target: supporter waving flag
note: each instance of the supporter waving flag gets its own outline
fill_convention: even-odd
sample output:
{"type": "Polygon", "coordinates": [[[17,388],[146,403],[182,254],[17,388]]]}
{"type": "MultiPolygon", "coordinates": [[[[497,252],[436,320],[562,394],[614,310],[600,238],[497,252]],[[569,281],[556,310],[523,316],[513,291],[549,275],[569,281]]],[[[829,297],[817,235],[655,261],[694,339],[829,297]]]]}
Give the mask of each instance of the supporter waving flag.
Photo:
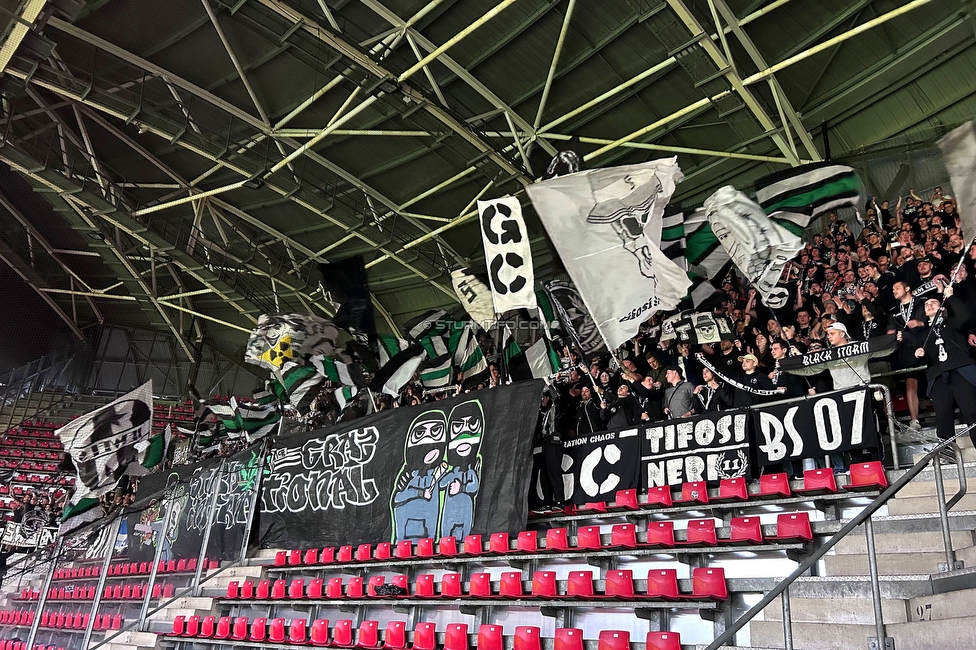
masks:
{"type": "Polygon", "coordinates": [[[767,215],[777,223],[797,235],[801,234],[815,218],[823,214],[844,207],[855,207],[860,203],[861,183],[856,171],[849,166],[826,163],[814,163],[788,169],[762,178],[756,184],[757,201],[767,215]]]}

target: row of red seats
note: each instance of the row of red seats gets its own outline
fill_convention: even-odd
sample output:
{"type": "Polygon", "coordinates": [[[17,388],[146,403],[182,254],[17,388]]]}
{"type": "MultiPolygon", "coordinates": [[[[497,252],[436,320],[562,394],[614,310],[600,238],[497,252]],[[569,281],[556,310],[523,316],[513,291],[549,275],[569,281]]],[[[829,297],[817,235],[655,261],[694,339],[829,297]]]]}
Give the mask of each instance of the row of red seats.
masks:
{"type": "MultiPolygon", "coordinates": [[[[44,611],[41,616],[40,627],[45,627],[57,629],[85,629],[89,623],[90,613],[80,613],[50,612],[44,611]]],[[[121,614],[96,614],[93,629],[97,631],[104,630],[117,630],[122,628],[123,618],[121,614]]]]}
{"type": "MultiPolygon", "coordinates": [[[[29,475],[21,473],[14,476],[12,480],[19,482],[33,484],[47,484],[70,485],[74,485],[75,481],[75,477],[67,477],[63,476],[59,478],[57,475],[48,474],[43,476],[37,475],[29,475]]],[[[17,494],[17,488],[14,488],[14,494],[17,494]]]]}
{"type": "MultiPolygon", "coordinates": [[[[750,494],[745,478],[723,479],[711,496],[706,482],[687,482],[682,485],[680,497],[674,499],[670,486],[651,488],[644,500],[639,499],[636,489],[621,490],[616,493],[614,501],[589,503],[579,507],[568,506],[564,514],[582,514],[590,512],[597,512],[637,510],[648,507],[672,507],[677,505],[748,501],[755,498],[789,498],[795,494],[804,496],[835,494],[841,491],[831,470],[813,469],[804,471],[803,487],[793,489],[786,473],[763,474],[759,479],[758,492],[750,494]]],[[[843,486],[843,490],[861,490],[887,488],[888,482],[881,461],[852,464],[849,474],[850,482],[843,486]]]]}
{"type": "Polygon", "coordinates": [[[30,450],[22,451],[18,449],[0,449],[0,457],[21,458],[47,460],[60,460],[62,453],[55,451],[32,451],[30,450]]]}
{"type": "MultiPolygon", "coordinates": [[[[145,595],[149,584],[140,584],[112,585],[105,586],[102,597],[103,600],[141,600],[145,595]]],[[[48,593],[48,600],[68,600],[93,601],[97,590],[96,586],[76,586],[72,588],[51,588],[48,593]]],[[[174,596],[175,591],[175,585],[171,584],[155,583],[152,590],[152,598],[162,597],[166,598],[174,596]]],[[[21,595],[20,600],[39,600],[39,593],[24,590],[21,595]]]]}
{"type": "Polygon", "coordinates": [[[0,446],[9,447],[20,447],[46,449],[63,450],[63,444],[60,440],[44,438],[14,437],[8,435],[0,438],[0,446]]]}
{"type": "MultiPolygon", "coordinates": [[[[144,560],[144,562],[131,562],[114,563],[109,566],[108,576],[148,575],[151,571],[152,563],[144,560]]],[[[196,558],[182,558],[165,561],[160,559],[156,573],[175,573],[195,571],[198,563],[196,558]]],[[[101,572],[101,566],[88,566],[86,567],[70,567],[56,570],[53,579],[55,580],[85,578],[97,578],[101,572]]],[[[209,569],[215,569],[219,567],[219,560],[212,560],[204,559],[204,566],[209,569]]]]}
{"type": "MultiPolygon", "coordinates": [[[[351,619],[337,620],[330,633],[328,619],[317,619],[310,624],[304,619],[296,619],[287,624],[285,618],[258,618],[251,622],[248,618],[179,616],[174,621],[171,636],[186,638],[219,639],[254,642],[285,643],[323,647],[400,650],[467,650],[471,647],[467,623],[449,623],[445,629],[443,643],[438,642],[435,623],[418,622],[408,643],[405,623],[401,621],[390,621],[381,639],[378,621],[364,620],[356,633],[351,619]]],[[[479,627],[475,648],[479,650],[503,650],[505,646],[503,628],[497,625],[484,624],[479,627]]],[[[583,650],[583,630],[575,628],[557,628],[553,641],[553,650],[583,650]]],[[[532,626],[517,626],[513,639],[513,650],[541,650],[540,628],[532,626]]],[[[646,636],[646,650],[680,650],[680,635],[672,632],[649,632],[646,636]]],[[[630,637],[627,631],[605,630],[600,633],[598,650],[630,650],[630,637]]]]}
{"type": "Polygon", "coordinates": [[[58,428],[63,425],[54,422],[43,420],[25,420],[19,425],[23,429],[48,429],[53,430],[58,428]]]}
{"type": "MultiPolygon", "coordinates": [[[[400,592],[394,598],[489,598],[598,599],[602,598],[629,599],[701,600],[708,599],[725,600],[728,596],[724,568],[693,568],[691,593],[684,594],[679,591],[676,569],[653,569],[648,571],[645,590],[641,593],[635,590],[632,570],[610,570],[606,573],[604,592],[595,592],[593,571],[574,571],[569,573],[564,590],[560,592],[554,571],[536,571],[531,580],[530,591],[526,594],[521,571],[503,572],[496,588],[489,573],[473,573],[465,591],[460,573],[445,573],[437,584],[433,574],[418,575],[411,594],[409,579],[406,575],[392,576],[390,584],[400,592]]],[[[386,584],[386,576],[371,576],[367,579],[353,576],[344,586],[342,577],[311,579],[306,587],[304,579],[295,579],[289,584],[284,580],[239,583],[235,580],[228,584],[226,598],[246,600],[373,598],[389,597],[380,591],[386,584]]]]}
{"type": "MultiPolygon", "coordinates": [[[[0,495],[6,495],[11,494],[16,497],[24,496],[26,490],[24,487],[15,485],[15,486],[4,485],[0,487],[0,495]]],[[[65,491],[59,488],[53,492],[54,497],[61,497],[65,491]]],[[[15,477],[15,480],[24,480],[26,483],[26,479],[19,477],[15,477]]],[[[73,484],[74,479],[70,480],[73,484]]],[[[63,479],[60,483],[64,483],[63,479]]]]}
{"type": "Polygon", "coordinates": [[[644,546],[671,547],[678,545],[715,545],[719,543],[810,542],[813,538],[808,512],[780,514],[777,519],[777,534],[771,537],[764,537],[758,516],[732,518],[728,536],[718,537],[714,519],[689,520],[685,541],[675,540],[673,521],[648,522],[645,541],[637,542],[638,532],[634,524],[620,524],[612,526],[609,543],[604,543],[600,526],[584,526],[579,529],[575,540],[569,537],[567,528],[553,528],[546,531],[544,547],[539,545],[538,532],[533,530],[520,532],[513,549],[508,533],[493,533],[485,549],[482,535],[470,535],[465,538],[460,549],[455,537],[442,537],[435,550],[433,538],[419,539],[415,549],[411,541],[378,543],[375,549],[369,544],[359,545],[354,552],[351,545],[335,548],[277,551],[274,561],[275,566],[308,566],[337,563],[403,560],[418,558],[497,555],[516,553],[522,554],[618,548],[636,548],[644,546]]]}
{"type": "Polygon", "coordinates": [[[16,460],[0,460],[0,468],[13,469],[17,469],[34,472],[54,472],[58,471],[58,463],[47,463],[31,462],[24,460],[20,461],[16,460]]]}
{"type": "MultiPolygon", "coordinates": [[[[26,642],[18,641],[0,641],[0,650],[26,650],[27,646],[26,642]]],[[[53,645],[34,644],[34,650],[65,650],[65,648],[53,645]]]]}

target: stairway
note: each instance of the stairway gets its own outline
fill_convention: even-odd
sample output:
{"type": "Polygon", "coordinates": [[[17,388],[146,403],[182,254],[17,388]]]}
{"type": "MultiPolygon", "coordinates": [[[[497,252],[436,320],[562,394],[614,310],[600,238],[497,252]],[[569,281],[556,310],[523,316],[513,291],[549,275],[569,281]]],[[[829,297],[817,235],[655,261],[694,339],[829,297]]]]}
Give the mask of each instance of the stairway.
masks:
{"type": "MultiPolygon", "coordinates": [[[[976,647],[976,486],[976,451],[968,437],[960,440],[969,491],[950,512],[951,544],[963,568],[947,571],[938,504],[934,469],[928,468],[902,489],[873,519],[886,634],[891,637],[897,650],[951,650],[976,647]]],[[[865,532],[863,525],[841,540],[820,563],[818,575],[799,578],[790,589],[793,642],[796,650],[864,650],[876,632],[865,532]]],[[[750,623],[750,643],[754,646],[784,648],[782,601],[778,598],[750,623]]],[[[947,499],[956,493],[959,486],[956,465],[942,467],[947,499]]],[[[899,472],[890,472],[890,480],[898,479],[899,472]]]]}

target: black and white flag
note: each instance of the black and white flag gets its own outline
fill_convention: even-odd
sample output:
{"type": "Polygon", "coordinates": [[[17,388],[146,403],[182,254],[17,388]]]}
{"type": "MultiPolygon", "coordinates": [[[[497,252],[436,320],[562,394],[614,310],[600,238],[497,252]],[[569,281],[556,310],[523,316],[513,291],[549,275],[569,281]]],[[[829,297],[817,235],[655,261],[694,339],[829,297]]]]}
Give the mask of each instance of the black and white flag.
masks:
{"type": "Polygon", "coordinates": [[[143,476],[164,459],[166,438],[164,433],[154,433],[152,429],[152,411],[153,407],[152,382],[149,381],[133,391],[94,411],[76,419],[55,431],[76,468],[78,477],[71,503],[77,503],[83,499],[95,499],[112,490],[123,475],[143,476]]]}
{"type": "Polygon", "coordinates": [[[485,255],[495,312],[500,314],[513,309],[524,308],[535,309],[537,305],[534,289],[534,276],[528,232],[522,214],[521,205],[516,197],[505,197],[489,201],[478,201],[479,220],[482,232],[485,255]]]}
{"type": "Polygon", "coordinates": [[[608,353],[607,348],[594,321],[576,288],[571,281],[557,279],[551,281],[545,285],[545,293],[549,298],[557,316],[563,327],[571,337],[583,354],[589,356],[601,356],[608,353]]]}
{"type": "Polygon", "coordinates": [[[489,328],[495,319],[495,309],[491,290],[476,276],[469,273],[467,269],[454,270],[451,275],[453,288],[461,304],[473,320],[477,322],[485,329],[489,328]]]}
{"type": "Polygon", "coordinates": [[[635,488],[639,486],[640,453],[641,439],[639,427],[595,433],[564,442],[561,466],[565,498],[568,502],[578,505],[601,501],[612,501],[617,490],[635,488]]]}
{"type": "Polygon", "coordinates": [[[573,280],[608,346],[614,349],[637,334],[640,324],[657,312],[675,309],[691,284],[684,270],[662,252],[654,240],[660,241],[663,213],[681,173],[674,158],[633,165],[580,172],[530,185],[526,189],[570,276],[573,280]]]}
{"type": "Polygon", "coordinates": [[[787,460],[822,457],[830,453],[869,448],[877,446],[877,431],[870,400],[870,389],[861,387],[809,397],[802,402],[763,406],[751,410],[755,430],[757,463],[762,466],[780,463],[787,460]]]}
{"type": "Polygon", "coordinates": [[[731,186],[724,186],[707,199],[704,204],[712,230],[735,264],[767,303],[780,278],[784,267],[803,247],[803,242],[799,237],[771,220],[757,204],[731,186]]]}

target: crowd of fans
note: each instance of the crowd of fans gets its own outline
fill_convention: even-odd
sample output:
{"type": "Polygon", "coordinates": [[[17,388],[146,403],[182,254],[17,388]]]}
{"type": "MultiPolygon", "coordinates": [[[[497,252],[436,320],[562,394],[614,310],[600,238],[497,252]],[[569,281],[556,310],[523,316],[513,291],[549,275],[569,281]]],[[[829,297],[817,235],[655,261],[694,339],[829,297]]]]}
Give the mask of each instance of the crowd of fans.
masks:
{"type": "MultiPolygon", "coordinates": [[[[884,372],[906,400],[910,429],[919,430],[919,398],[925,396],[929,383],[941,375],[966,417],[967,406],[946,372],[972,363],[976,332],[965,305],[976,295],[976,246],[969,246],[957,222],[956,203],[937,186],[927,200],[913,192],[892,202],[869,199],[861,214],[845,220],[832,213],[823,220],[824,227],[785,268],[779,286],[788,296],[785,305],[771,311],[732,269],[711,302],[712,313],[729,317],[736,338],[709,345],[694,345],[662,337],[662,321],[671,314],[658,314],[643,325],[640,334],[610,355],[584,359],[572,346],[563,349],[567,369],[550,378],[542,405],[542,435],[565,439],[642,422],[677,418],[870,383],[872,377],[884,372]],[[896,350],[869,360],[865,356],[843,367],[808,376],[779,371],[780,359],[887,334],[896,335],[896,350]],[[776,392],[766,397],[728,384],[723,377],[758,390],[776,392]],[[946,343],[950,338],[964,342],[962,352],[946,343]],[[698,360],[698,354],[719,372],[718,376],[698,360]]],[[[331,395],[323,393],[312,412],[317,426],[379,410],[451,397],[461,391],[459,381],[448,390],[426,391],[414,381],[396,398],[374,395],[372,408],[364,399],[340,410],[331,395]]],[[[490,377],[469,389],[490,388],[505,381],[503,363],[490,365],[490,377]]],[[[940,421],[939,434],[945,437],[953,419],[940,421]]],[[[483,344],[488,355],[494,353],[490,337],[483,344]]]]}

